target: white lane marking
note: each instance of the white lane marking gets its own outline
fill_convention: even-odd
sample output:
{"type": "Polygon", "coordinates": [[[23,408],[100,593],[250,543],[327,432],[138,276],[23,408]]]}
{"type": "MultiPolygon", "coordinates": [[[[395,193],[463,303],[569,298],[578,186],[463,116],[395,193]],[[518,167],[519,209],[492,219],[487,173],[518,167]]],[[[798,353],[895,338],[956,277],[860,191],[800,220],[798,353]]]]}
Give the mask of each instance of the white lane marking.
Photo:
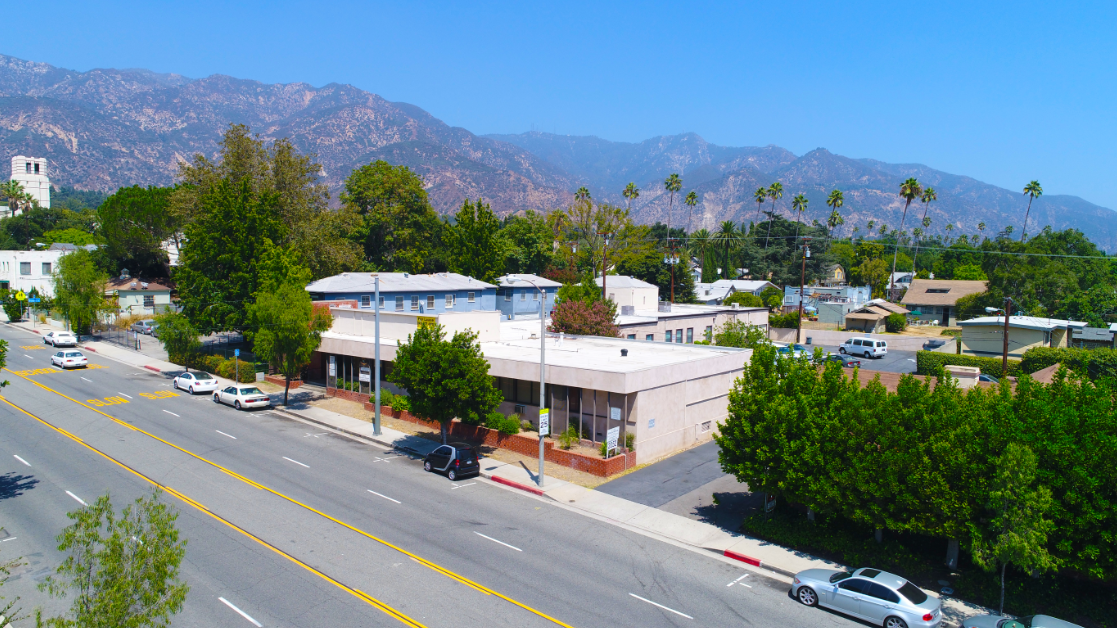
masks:
{"type": "Polygon", "coordinates": [[[80,498],[73,493],[68,490],[67,489],[66,493],[84,506],[88,506],[89,505],[80,498]]]}
{"type": "Polygon", "coordinates": [[[322,435],[326,435],[328,433],[319,433],[315,434],[307,433],[304,435],[304,439],[306,437],[312,437],[317,438],[322,435]]]}
{"type": "Polygon", "coordinates": [[[519,552],[523,552],[521,549],[503,542],[496,539],[475,531],[474,533],[484,538],[512,549],[519,552]]]}
{"type": "Polygon", "coordinates": [[[456,485],[451,487],[452,491],[457,489],[466,487],[471,486],[476,484],[476,482],[466,484],[462,485],[456,485]]]}
{"type": "Polygon", "coordinates": [[[909,359],[911,358],[907,359],[907,361],[916,362],[916,360],[914,359],[909,359]]]}
{"type": "Polygon", "coordinates": [[[92,383],[92,380],[90,380],[84,377],[81,377],[82,380],[92,383]]]}
{"type": "Polygon", "coordinates": [[[371,490],[368,490],[368,492],[381,497],[390,501],[400,504],[401,502],[395,499],[391,498],[387,496],[371,490]]]}
{"type": "Polygon", "coordinates": [[[250,622],[258,628],[262,628],[262,624],[250,616],[227,600],[223,597],[219,597],[218,599],[241,616],[250,622]]]}
{"type": "Polygon", "coordinates": [[[35,359],[31,356],[26,354],[23,354],[30,359],[34,360],[35,359]]]}
{"type": "Polygon", "coordinates": [[[181,418],[180,415],[178,415],[174,413],[167,410],[163,410],[164,412],[172,415],[173,416],[181,418]]]}
{"type": "Polygon", "coordinates": [[[635,598],[660,608],[676,614],[689,619],[695,619],[690,616],[678,611],[662,605],[632,593],[628,594],[635,598]]]}
{"type": "Polygon", "coordinates": [[[27,466],[31,466],[28,462],[19,456],[18,455],[14,455],[15,458],[19,461],[27,466]]]}
{"type": "Polygon", "coordinates": [[[121,392],[118,392],[118,394],[125,397],[129,399],[130,399],[134,398],[130,396],[121,392]]]}
{"type": "Polygon", "coordinates": [[[297,464],[306,468],[310,467],[307,465],[292,459],[284,456],[283,458],[293,463],[297,464]]]}
{"type": "Polygon", "coordinates": [[[237,438],[236,437],[229,434],[223,432],[219,430],[214,430],[218,433],[226,436],[235,440],[237,438]]]}
{"type": "Polygon", "coordinates": [[[5,542],[13,540],[14,540],[18,537],[11,537],[6,539],[0,540],[0,542],[5,542]]]}
{"type": "Polygon", "coordinates": [[[748,574],[746,573],[728,584],[727,587],[730,587],[737,583],[741,580],[748,576],[748,574]]]}
{"type": "Polygon", "coordinates": [[[375,459],[372,463],[385,462],[383,463],[388,463],[391,461],[386,459],[378,457],[375,457],[375,459]]]}
{"type": "Polygon", "coordinates": [[[742,585],[748,588],[753,588],[752,586],[744,583],[741,583],[742,585]]]}

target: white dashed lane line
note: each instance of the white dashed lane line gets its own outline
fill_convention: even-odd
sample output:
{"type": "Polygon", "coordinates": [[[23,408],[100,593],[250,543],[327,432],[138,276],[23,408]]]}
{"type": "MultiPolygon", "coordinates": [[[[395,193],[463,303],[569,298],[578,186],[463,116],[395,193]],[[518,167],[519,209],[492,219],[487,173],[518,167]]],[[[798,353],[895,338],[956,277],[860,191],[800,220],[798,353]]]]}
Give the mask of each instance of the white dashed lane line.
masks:
{"type": "Polygon", "coordinates": [[[633,593],[630,593],[630,596],[647,603],[662,609],[692,620],[695,618],[686,614],[663,605],[657,603],[637,595],[633,593]]]}
{"type": "Polygon", "coordinates": [[[519,552],[524,551],[521,549],[488,536],[479,532],[473,532],[479,536],[519,552]]]}
{"type": "Polygon", "coordinates": [[[75,500],[77,501],[84,506],[88,506],[89,505],[85,502],[79,497],[67,489],[66,493],[75,500]]]}
{"type": "Polygon", "coordinates": [[[236,437],[226,433],[219,430],[214,430],[218,433],[228,437],[235,440],[237,438],[236,437]]]}
{"type": "Polygon", "coordinates": [[[133,399],[134,398],[130,396],[121,392],[118,392],[118,394],[129,399],[133,399]]]}
{"type": "Polygon", "coordinates": [[[258,628],[262,628],[262,624],[234,605],[223,597],[219,597],[218,599],[227,606],[248,621],[258,628]]]}
{"type": "Polygon", "coordinates": [[[400,501],[379,493],[371,490],[368,490],[369,493],[373,494],[398,504],[402,504],[400,501]]]}
{"type": "Polygon", "coordinates": [[[81,377],[82,380],[92,383],[92,380],[88,379],[84,377],[81,377]]]}
{"type": "Polygon", "coordinates": [[[294,460],[285,456],[283,458],[288,461],[299,465],[306,468],[309,468],[309,465],[307,465],[296,460],[294,460]]]}
{"type": "Polygon", "coordinates": [[[29,467],[32,466],[28,462],[18,455],[14,455],[14,458],[18,460],[20,462],[29,467]]]}
{"type": "Polygon", "coordinates": [[[164,410],[162,411],[173,416],[181,418],[180,415],[178,415],[174,413],[167,410],[164,410]]]}

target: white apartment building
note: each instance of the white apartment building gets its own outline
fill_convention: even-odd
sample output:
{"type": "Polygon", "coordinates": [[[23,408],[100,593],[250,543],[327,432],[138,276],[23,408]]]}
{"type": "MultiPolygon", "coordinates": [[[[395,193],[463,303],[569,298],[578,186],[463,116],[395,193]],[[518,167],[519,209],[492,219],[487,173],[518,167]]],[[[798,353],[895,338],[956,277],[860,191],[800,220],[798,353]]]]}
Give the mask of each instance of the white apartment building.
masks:
{"type": "Polygon", "coordinates": [[[35,287],[39,293],[49,297],[54,297],[53,275],[61,256],[68,252],[64,250],[17,251],[3,250],[0,254],[0,289],[21,290],[26,293],[35,287]]]}

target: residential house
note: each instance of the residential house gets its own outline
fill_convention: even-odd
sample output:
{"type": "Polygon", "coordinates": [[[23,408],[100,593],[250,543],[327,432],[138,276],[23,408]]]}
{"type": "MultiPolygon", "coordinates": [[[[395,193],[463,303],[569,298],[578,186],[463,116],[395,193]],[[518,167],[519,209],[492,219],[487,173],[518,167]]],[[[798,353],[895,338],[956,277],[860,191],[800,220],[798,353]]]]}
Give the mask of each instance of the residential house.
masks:
{"type": "Polygon", "coordinates": [[[910,314],[909,310],[897,305],[878,298],[851,312],[845,316],[845,330],[850,331],[861,331],[867,333],[882,333],[886,327],[885,322],[888,316],[895,314],[901,314],[906,315],[910,314]]]}
{"type": "MultiPolygon", "coordinates": [[[[803,291],[803,311],[817,314],[819,322],[837,327],[844,325],[846,315],[864,305],[872,299],[870,286],[852,286],[848,285],[832,286],[813,285],[805,287],[803,291]]],[[[799,311],[799,286],[786,286],[784,290],[783,312],[799,311]]]]}
{"type": "Polygon", "coordinates": [[[157,314],[171,308],[171,288],[161,283],[146,281],[123,274],[121,276],[110,280],[106,286],[105,295],[116,298],[118,313],[123,314],[157,314]]]}
{"type": "Polygon", "coordinates": [[[965,280],[913,279],[900,303],[911,311],[911,319],[930,322],[938,321],[937,325],[954,326],[958,323],[956,307],[958,300],[964,297],[985,292],[987,288],[987,281],[965,280]]]}
{"type": "Polygon", "coordinates": [[[510,320],[525,318],[539,318],[541,305],[545,316],[549,317],[555,302],[555,295],[562,284],[533,274],[516,274],[513,279],[507,276],[498,277],[497,304],[503,319],[510,320]]]}
{"type": "MultiPolygon", "coordinates": [[[[373,309],[374,292],[374,276],[379,278],[381,310],[432,314],[436,313],[480,310],[497,311],[496,298],[497,286],[469,277],[455,273],[443,273],[418,275],[406,273],[366,273],[350,272],[324,278],[311,283],[306,288],[314,301],[346,301],[358,309],[373,309]]],[[[548,300],[553,302],[554,292],[548,292],[548,300]]]]}
{"type": "Polygon", "coordinates": [[[1072,335],[1071,346],[1079,348],[1094,349],[1102,348],[1107,349],[1117,348],[1117,334],[1114,333],[1114,328],[1117,328],[1117,324],[1108,329],[1104,328],[1085,327],[1080,329],[1072,329],[1072,335]]]}
{"type": "Polygon", "coordinates": [[[695,282],[695,297],[699,303],[710,305],[719,305],[730,295],[737,292],[743,292],[759,296],[765,290],[769,288],[778,289],[773,283],[763,280],[721,279],[711,283],[695,282]]]}
{"type": "Polygon", "coordinates": [[[832,264],[824,269],[825,273],[820,282],[821,284],[830,286],[837,285],[844,285],[847,281],[847,273],[843,266],[839,264],[832,264]]]}
{"type": "MultiPolygon", "coordinates": [[[[1086,322],[1024,316],[1010,316],[1008,323],[1009,357],[1020,359],[1026,351],[1033,347],[1069,347],[1074,330],[1080,330],[1086,327],[1086,322]]],[[[1002,356],[1004,349],[1005,318],[1001,316],[988,316],[957,322],[962,329],[961,344],[961,353],[978,356],[1002,356]]]]}

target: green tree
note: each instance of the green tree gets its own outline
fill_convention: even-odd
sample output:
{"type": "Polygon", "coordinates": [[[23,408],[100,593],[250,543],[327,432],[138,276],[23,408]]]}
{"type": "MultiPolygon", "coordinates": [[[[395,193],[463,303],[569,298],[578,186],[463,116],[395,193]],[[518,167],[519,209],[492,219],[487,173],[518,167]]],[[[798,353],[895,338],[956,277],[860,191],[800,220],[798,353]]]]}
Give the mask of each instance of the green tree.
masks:
{"type": "Polygon", "coordinates": [[[199,334],[186,316],[180,313],[172,311],[167,311],[155,317],[158,328],[159,339],[167,353],[171,362],[183,364],[188,372],[191,356],[200,349],[201,344],[198,339],[199,334]]]}
{"type": "Polygon", "coordinates": [[[33,196],[25,191],[22,185],[17,181],[11,180],[0,183],[0,199],[3,199],[6,203],[13,216],[21,211],[26,212],[37,206],[33,196]]]}
{"type": "Polygon", "coordinates": [[[493,378],[488,374],[489,366],[482,353],[474,332],[459,331],[448,341],[441,325],[422,325],[398,347],[395,363],[388,377],[390,381],[408,391],[411,413],[439,422],[441,427],[441,442],[446,445],[449,425],[455,416],[463,419],[486,416],[500,404],[503,398],[500,392],[493,387],[493,378]]]}
{"type": "Polygon", "coordinates": [[[447,260],[450,270],[488,282],[492,281],[502,274],[505,266],[505,244],[500,235],[500,221],[487,205],[480,198],[473,204],[467,198],[463,205],[455,215],[456,222],[445,230],[447,260]]]}
{"type": "Polygon", "coordinates": [[[738,232],[735,223],[727,220],[722,222],[719,227],[718,231],[714,234],[714,238],[721,244],[723,251],[723,276],[728,279],[732,277],[730,252],[737,240],[738,232]]]}
{"type": "Polygon", "coordinates": [[[563,255],[569,255],[574,266],[580,269],[591,268],[604,274],[608,270],[603,267],[605,251],[607,246],[609,266],[620,267],[631,258],[640,257],[654,250],[654,243],[648,238],[649,230],[646,225],[637,225],[632,219],[629,211],[621,207],[603,203],[595,205],[589,200],[577,200],[566,210],[554,213],[552,219],[558,226],[562,241],[576,246],[576,250],[563,248],[563,255]]]}
{"type": "Polygon", "coordinates": [[[764,307],[764,301],[760,296],[747,292],[734,292],[722,301],[722,305],[731,306],[735,304],[744,307],[764,307]]]}
{"type": "Polygon", "coordinates": [[[528,273],[542,276],[553,265],[559,263],[555,252],[555,236],[544,215],[528,210],[521,215],[511,215],[504,219],[500,235],[504,242],[506,273],[528,273]]]}
{"type": "Polygon", "coordinates": [[[691,231],[693,208],[697,205],[698,199],[696,192],[692,190],[688,193],[684,199],[684,203],[689,207],[688,212],[687,231],[691,231]]]}
{"type": "Polygon", "coordinates": [[[913,257],[913,263],[917,263],[919,247],[923,234],[922,229],[930,228],[931,220],[927,215],[930,202],[937,200],[937,192],[931,187],[926,187],[920,196],[920,200],[924,208],[923,215],[921,221],[922,228],[916,236],[916,245],[913,257]]]}
{"type": "Polygon", "coordinates": [[[871,287],[872,293],[876,296],[884,295],[883,294],[889,278],[888,273],[888,268],[885,261],[880,259],[871,259],[862,262],[856,269],[857,274],[863,282],[871,287]]]}
{"type": "Polygon", "coordinates": [[[36,625],[52,628],[139,628],[168,626],[172,616],[181,610],[190,588],[179,577],[179,568],[184,557],[187,541],[181,538],[175,524],[178,514],[160,500],[161,491],[156,490],[151,496],[139,498],[117,515],[107,494],[100,497],[94,503],[67,514],[74,523],[57,536],[59,550],[68,554],[53,576],[48,576],[38,588],[53,597],[63,597],[72,592],[73,602],[67,615],[43,620],[40,609],[36,617],[36,625]]]}
{"type": "Polygon", "coordinates": [[[622,194],[626,201],[626,209],[631,209],[631,202],[639,197],[640,191],[634,182],[630,182],[623,191],[622,194]]]}
{"type": "Polygon", "coordinates": [[[827,206],[832,210],[827,222],[831,234],[839,226],[844,224],[844,220],[838,210],[844,205],[844,196],[841,190],[835,189],[830,192],[826,201],[827,206]]]}
{"type": "Polygon", "coordinates": [[[1030,208],[1034,199],[1042,195],[1043,191],[1039,181],[1033,180],[1024,187],[1023,194],[1029,197],[1029,201],[1022,229],[1021,238],[1021,242],[1025,241],[1026,235],[1026,229],[1028,218],[1030,214],[1030,208]]]}
{"type": "MultiPolygon", "coordinates": [[[[770,344],[764,331],[761,327],[748,324],[744,321],[732,320],[724,323],[715,329],[713,335],[714,344],[719,346],[754,349],[762,345],[770,344]]],[[[758,299],[755,295],[744,293],[735,293],[733,296],[743,294],[758,299]]]]}
{"type": "MultiPolygon", "coordinates": [[[[776,202],[782,198],[783,187],[781,182],[776,181],[767,189],[767,195],[773,205],[772,213],[774,214],[776,210],[776,202]]],[[[765,243],[765,250],[767,250],[773,221],[770,216],[765,243]]]]}
{"type": "Polygon", "coordinates": [[[1046,518],[1053,505],[1050,490],[1043,486],[1033,486],[1036,476],[1037,458],[1029,447],[1011,442],[996,461],[987,507],[990,513],[989,523],[985,526],[975,525],[972,534],[972,555],[975,563],[989,571],[995,571],[999,565],[1001,573],[1001,591],[1000,614],[1004,612],[1005,581],[1007,566],[1011,564],[1025,572],[1041,572],[1054,568],[1057,563],[1047,550],[1048,536],[1055,526],[1046,518]]]}
{"type": "Polygon", "coordinates": [[[591,200],[591,196],[589,190],[584,186],[579,187],[574,196],[575,200],[587,201],[591,200]]]}
{"type": "Polygon", "coordinates": [[[282,251],[275,251],[262,262],[261,290],[256,293],[255,302],[248,306],[248,319],[252,328],[251,336],[255,352],[259,357],[275,366],[285,379],[284,405],[287,405],[291,378],[298,378],[302,370],[310,363],[313,352],[321,345],[321,334],[332,326],[332,316],[326,308],[315,308],[305,287],[311,274],[308,268],[291,268],[282,251]],[[282,274],[274,272],[282,268],[282,274]]]}
{"type": "Polygon", "coordinates": [[[966,264],[955,267],[952,278],[956,280],[987,280],[988,278],[980,266],[975,264],[966,264]]]}
{"type": "MultiPolygon", "coordinates": [[[[900,233],[904,231],[904,224],[906,220],[906,213],[912,202],[923,195],[923,188],[914,177],[910,177],[901,184],[899,195],[905,202],[900,229],[900,233]]],[[[899,241],[894,247],[894,261],[892,267],[892,277],[895,277],[897,256],[899,252],[899,241]]],[[[888,286],[891,290],[892,284],[891,279],[888,286]]],[[[884,229],[882,226],[882,234],[884,229]]]]}
{"type": "Polygon", "coordinates": [[[768,192],[767,188],[761,187],[754,192],[754,199],[757,204],[758,210],[756,221],[757,224],[760,221],[762,204],[764,203],[768,195],[768,192]]]}
{"type": "Polygon", "coordinates": [[[797,226],[795,240],[798,243],[799,233],[799,228],[801,225],[802,214],[806,211],[810,200],[803,194],[797,194],[792,201],[793,211],[795,211],[797,216],[797,226]]]}
{"type": "Polygon", "coordinates": [[[60,257],[53,277],[55,298],[54,303],[77,333],[89,333],[94,322],[98,320],[100,315],[114,308],[106,301],[105,294],[108,277],[94,263],[93,255],[88,250],[80,249],[60,257]]]}
{"type": "Polygon", "coordinates": [[[170,188],[132,186],[120,189],[106,199],[97,210],[98,232],[105,242],[106,252],[118,268],[129,268],[135,276],[168,276],[168,257],[162,246],[165,241],[177,237],[181,228],[176,213],[170,211],[171,199],[174,190],[170,188]]]}

